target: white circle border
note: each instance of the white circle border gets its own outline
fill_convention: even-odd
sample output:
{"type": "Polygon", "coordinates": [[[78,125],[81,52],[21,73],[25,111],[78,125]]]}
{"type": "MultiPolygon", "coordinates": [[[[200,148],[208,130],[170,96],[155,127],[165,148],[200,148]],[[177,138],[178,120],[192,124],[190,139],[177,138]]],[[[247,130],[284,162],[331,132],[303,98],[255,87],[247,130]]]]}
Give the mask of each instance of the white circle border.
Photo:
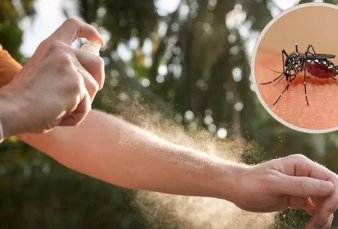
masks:
{"type": "Polygon", "coordinates": [[[267,31],[274,23],[276,21],[285,15],[293,11],[297,10],[301,8],[311,7],[315,6],[332,8],[336,10],[338,10],[338,6],[336,5],[331,4],[327,3],[305,3],[291,7],[274,17],[264,28],[260,34],[255,44],[255,46],[252,54],[251,67],[251,74],[255,93],[256,93],[260,102],[267,112],[275,119],[282,124],[294,130],[300,131],[301,132],[314,134],[327,133],[332,132],[338,130],[338,126],[330,128],[324,129],[308,129],[296,126],[287,122],[274,113],[266,103],[260,94],[256,80],[255,73],[255,66],[257,51],[261,41],[267,31]]]}

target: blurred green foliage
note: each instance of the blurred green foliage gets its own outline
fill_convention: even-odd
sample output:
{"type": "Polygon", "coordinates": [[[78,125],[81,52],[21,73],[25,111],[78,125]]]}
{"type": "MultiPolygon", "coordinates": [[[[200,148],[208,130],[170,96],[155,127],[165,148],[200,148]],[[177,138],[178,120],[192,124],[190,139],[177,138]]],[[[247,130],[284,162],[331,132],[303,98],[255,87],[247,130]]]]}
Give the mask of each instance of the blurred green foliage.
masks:
{"type": "MultiPolygon", "coordinates": [[[[100,27],[102,32],[110,39],[102,54],[106,62],[106,85],[95,101],[95,107],[113,113],[119,113],[118,104],[138,100],[161,111],[163,115],[185,126],[187,130],[205,129],[216,135],[218,128],[226,128],[229,139],[244,138],[253,146],[242,158],[248,163],[256,163],[269,159],[296,153],[301,153],[325,165],[333,171],[338,172],[337,156],[338,140],[336,133],[315,135],[299,133],[283,126],[269,116],[259,103],[250,87],[250,68],[246,45],[272,18],[271,8],[278,9],[275,1],[262,0],[256,1],[234,0],[181,0],[176,11],[165,13],[161,12],[155,0],[113,0],[79,0],[78,10],[84,19],[100,27]],[[242,16],[237,24],[225,23],[225,19],[235,13],[242,16]],[[130,57],[119,56],[121,47],[130,57]]],[[[133,192],[97,181],[64,168],[30,147],[12,139],[0,144],[0,228],[146,228],[145,219],[132,208],[131,203],[133,192]]],[[[21,20],[34,14],[33,0],[25,0],[17,1],[5,0],[0,2],[0,42],[15,58],[22,60],[19,49],[22,41],[22,33],[19,26],[21,20]]],[[[299,228],[306,216],[301,211],[285,211],[277,217],[281,223],[276,228],[299,228]]],[[[337,0],[329,2],[336,4],[337,0]]]]}
{"type": "Polygon", "coordinates": [[[2,0],[4,1],[0,1],[0,44],[11,53],[12,56],[18,60],[22,60],[22,57],[20,53],[19,48],[22,42],[22,32],[19,26],[19,23],[23,16],[31,16],[34,12],[33,4],[34,0],[24,0],[16,4],[12,3],[15,1],[6,0],[2,0]]]}
{"type": "Polygon", "coordinates": [[[26,145],[14,142],[7,142],[1,145],[0,168],[0,228],[113,228],[136,228],[146,228],[142,223],[142,218],[133,209],[131,205],[133,193],[129,191],[118,188],[69,170],[56,163],[51,159],[31,148],[26,145]]]}

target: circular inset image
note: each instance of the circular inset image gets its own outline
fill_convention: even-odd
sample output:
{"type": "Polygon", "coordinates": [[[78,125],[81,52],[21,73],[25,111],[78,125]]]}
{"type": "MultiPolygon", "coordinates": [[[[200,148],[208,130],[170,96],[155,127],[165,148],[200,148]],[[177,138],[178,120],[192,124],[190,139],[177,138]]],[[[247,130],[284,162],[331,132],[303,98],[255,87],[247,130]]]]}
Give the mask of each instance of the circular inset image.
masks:
{"type": "Polygon", "coordinates": [[[265,109],[275,118],[284,125],[296,130],[309,133],[321,133],[330,132],[338,129],[338,24],[338,6],[322,3],[310,3],[299,5],[288,10],[277,16],[265,27],[258,40],[254,50],[251,68],[256,92],[265,109]]]}

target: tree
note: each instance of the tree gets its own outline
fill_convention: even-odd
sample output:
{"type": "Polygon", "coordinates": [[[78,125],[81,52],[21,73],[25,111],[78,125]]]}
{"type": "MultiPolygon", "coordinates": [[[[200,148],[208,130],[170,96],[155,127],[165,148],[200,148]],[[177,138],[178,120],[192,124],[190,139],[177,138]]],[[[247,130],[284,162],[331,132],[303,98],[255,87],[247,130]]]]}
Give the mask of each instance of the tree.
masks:
{"type": "MultiPolygon", "coordinates": [[[[203,129],[220,138],[241,139],[251,145],[242,159],[248,163],[255,163],[276,157],[294,153],[302,153],[326,165],[337,173],[337,134],[317,135],[302,134],[282,126],[271,118],[262,108],[251,89],[249,59],[246,46],[252,34],[257,33],[272,19],[271,8],[278,9],[275,1],[213,0],[181,0],[176,10],[166,15],[161,15],[157,8],[157,1],[151,0],[140,1],[136,0],[80,0],[78,9],[83,18],[88,22],[98,25],[110,39],[102,54],[106,61],[106,85],[95,101],[95,107],[116,114],[122,113],[118,106],[137,99],[160,112],[163,117],[174,120],[193,133],[203,129]],[[131,58],[123,58],[118,55],[122,46],[131,58]],[[223,130],[222,135],[216,135],[219,130],[223,130]]],[[[96,227],[140,228],[145,227],[145,219],[131,208],[133,193],[86,177],[64,169],[35,150],[12,139],[0,145],[0,176],[2,180],[0,187],[0,219],[4,227],[24,227],[28,228],[45,227],[96,227]]],[[[18,25],[21,19],[34,14],[33,0],[10,1],[6,0],[0,2],[0,42],[16,59],[23,60],[19,50],[22,39],[22,33],[18,25]]],[[[283,222],[275,227],[286,228],[291,221],[298,227],[299,219],[304,219],[303,215],[297,211],[279,215],[283,222]]],[[[177,226],[173,215],[169,220],[173,227],[177,226]]]]}

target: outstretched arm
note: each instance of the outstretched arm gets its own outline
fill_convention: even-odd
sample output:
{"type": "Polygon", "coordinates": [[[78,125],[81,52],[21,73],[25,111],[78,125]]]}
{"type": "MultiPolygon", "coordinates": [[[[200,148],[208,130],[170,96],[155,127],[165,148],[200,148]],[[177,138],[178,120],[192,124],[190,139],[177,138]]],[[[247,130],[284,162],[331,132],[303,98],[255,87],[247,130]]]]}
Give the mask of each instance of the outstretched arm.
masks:
{"type": "MultiPolygon", "coordinates": [[[[60,127],[46,134],[24,134],[19,136],[22,140],[46,153],[61,163],[73,169],[105,181],[125,187],[178,194],[206,196],[222,198],[233,202],[243,209],[254,211],[275,211],[287,208],[304,208],[313,216],[309,222],[306,228],[328,228],[331,224],[333,216],[338,204],[337,179],[336,175],[325,168],[302,156],[296,155],[270,161],[254,166],[248,166],[233,164],[221,159],[203,154],[194,150],[173,144],[161,139],[150,133],[115,117],[98,111],[90,111],[88,116],[81,125],[73,128],[60,127]]],[[[6,78],[5,84],[15,75],[7,72],[12,77],[6,78]]],[[[12,115],[11,120],[17,121],[12,115]]],[[[19,71],[19,66],[14,72],[19,71]]],[[[55,105],[49,100],[49,104],[55,105]]],[[[10,68],[6,63],[5,67],[10,68]]],[[[56,90],[59,96],[60,91],[56,90]]]]}
{"type": "Polygon", "coordinates": [[[42,135],[28,134],[20,136],[22,140],[46,153],[61,163],[70,168],[113,184],[129,188],[140,189],[177,194],[216,197],[231,201],[243,209],[260,212],[275,211],[288,208],[303,208],[313,215],[308,227],[315,225],[326,226],[331,224],[333,215],[338,203],[337,182],[337,176],[325,168],[302,156],[296,155],[271,161],[255,166],[247,166],[229,163],[222,159],[206,155],[188,148],[170,143],[146,131],[113,116],[97,111],[91,111],[83,123],[73,128],[59,127],[48,133],[42,135]]]}
{"type": "Polygon", "coordinates": [[[20,136],[22,140],[46,153],[68,167],[89,175],[123,187],[187,195],[210,196],[222,198],[232,191],[235,177],[241,171],[240,166],[230,164],[216,157],[210,157],[191,149],[170,143],[151,133],[113,116],[99,111],[91,111],[85,121],[75,128],[66,128],[58,127],[49,133],[41,135],[27,134],[20,136]],[[229,187],[226,189],[220,189],[217,184],[229,187]]]}

